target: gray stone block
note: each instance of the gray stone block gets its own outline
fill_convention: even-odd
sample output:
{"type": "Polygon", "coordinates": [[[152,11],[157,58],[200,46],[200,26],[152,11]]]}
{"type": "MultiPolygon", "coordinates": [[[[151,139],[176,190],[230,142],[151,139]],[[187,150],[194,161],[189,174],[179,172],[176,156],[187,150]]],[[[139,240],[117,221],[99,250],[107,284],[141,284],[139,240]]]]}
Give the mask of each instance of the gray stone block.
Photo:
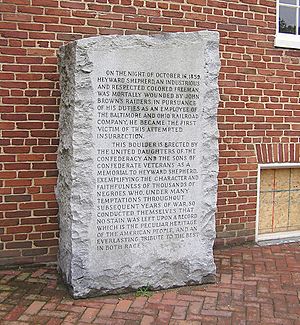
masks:
{"type": "Polygon", "coordinates": [[[74,297],[82,297],[124,292],[148,285],[151,289],[158,289],[211,282],[215,274],[215,267],[212,249],[215,237],[215,220],[218,166],[218,134],[216,117],[219,97],[217,80],[219,69],[219,39],[218,32],[200,32],[165,34],[149,36],[115,36],[95,37],[79,40],[62,47],[59,54],[61,79],[60,138],[58,161],[59,176],[56,193],[59,206],[60,237],[59,268],[74,297]]]}

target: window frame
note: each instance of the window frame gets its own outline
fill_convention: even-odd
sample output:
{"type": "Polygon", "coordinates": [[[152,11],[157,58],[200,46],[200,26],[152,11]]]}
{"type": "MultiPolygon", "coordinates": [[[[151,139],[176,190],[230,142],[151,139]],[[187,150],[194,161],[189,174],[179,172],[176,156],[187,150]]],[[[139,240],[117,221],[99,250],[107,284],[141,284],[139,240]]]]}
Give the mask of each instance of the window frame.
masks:
{"type": "MultiPolygon", "coordinates": [[[[299,35],[284,33],[280,33],[279,30],[279,13],[280,5],[282,5],[279,0],[276,0],[276,27],[275,44],[274,42],[275,47],[289,48],[296,49],[300,49],[300,33],[299,35]]],[[[300,9],[300,5],[299,1],[297,5],[296,20],[296,24],[299,24],[299,18],[300,12],[299,14],[300,9]]],[[[299,31],[300,26],[295,25],[297,29],[297,26],[299,31]]],[[[288,5],[286,6],[295,7],[292,5],[288,5]]]]}
{"type": "Polygon", "coordinates": [[[256,211],[255,234],[255,243],[259,243],[270,240],[277,240],[293,238],[300,238],[300,230],[283,232],[278,232],[263,234],[259,234],[259,230],[260,214],[259,215],[260,208],[261,174],[261,169],[265,169],[300,168],[300,163],[265,163],[263,164],[259,163],[258,165],[257,186],[257,190],[256,211]]]}

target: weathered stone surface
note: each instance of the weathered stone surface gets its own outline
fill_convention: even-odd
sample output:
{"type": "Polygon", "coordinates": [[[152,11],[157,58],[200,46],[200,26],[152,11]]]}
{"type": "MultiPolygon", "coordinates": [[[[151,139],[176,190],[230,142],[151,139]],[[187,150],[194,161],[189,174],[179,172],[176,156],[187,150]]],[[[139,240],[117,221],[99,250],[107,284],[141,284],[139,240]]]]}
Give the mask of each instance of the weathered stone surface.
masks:
{"type": "Polygon", "coordinates": [[[57,198],[59,203],[60,239],[59,268],[74,297],[122,292],[148,285],[154,289],[201,283],[211,281],[215,273],[212,248],[215,236],[215,220],[218,162],[218,153],[216,112],[218,103],[218,91],[217,78],[219,69],[218,32],[195,32],[148,36],[118,36],[96,37],[76,41],[60,48],[61,98],[60,117],[59,176],[57,188],[57,198]]]}

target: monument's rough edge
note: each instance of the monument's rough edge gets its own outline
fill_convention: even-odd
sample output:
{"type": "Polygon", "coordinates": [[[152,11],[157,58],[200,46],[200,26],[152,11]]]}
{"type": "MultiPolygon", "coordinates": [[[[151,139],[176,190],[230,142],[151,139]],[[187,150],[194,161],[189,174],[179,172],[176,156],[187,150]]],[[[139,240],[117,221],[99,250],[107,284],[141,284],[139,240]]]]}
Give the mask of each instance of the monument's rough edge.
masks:
{"type": "Polygon", "coordinates": [[[174,45],[177,45],[181,47],[185,44],[189,45],[200,41],[199,36],[204,40],[214,42],[216,41],[219,42],[219,33],[216,31],[198,31],[186,33],[182,32],[172,33],[165,33],[149,35],[110,35],[98,37],[93,37],[81,39],[75,41],[66,45],[69,46],[75,44],[79,47],[87,49],[92,48],[95,50],[111,50],[121,48],[128,48],[140,46],[147,47],[162,47],[174,45]]]}
{"type": "MultiPolygon", "coordinates": [[[[204,51],[205,62],[204,71],[204,86],[203,102],[205,103],[203,107],[203,117],[211,127],[209,128],[203,128],[203,132],[204,144],[203,151],[204,161],[208,162],[203,167],[205,172],[203,174],[203,186],[210,195],[204,195],[202,199],[205,206],[208,207],[206,213],[207,217],[207,221],[204,232],[207,236],[215,239],[216,235],[215,224],[215,218],[217,202],[217,192],[219,165],[219,156],[218,139],[219,137],[217,119],[217,112],[219,101],[218,76],[220,68],[219,47],[219,34],[214,33],[212,37],[206,40],[204,51]]],[[[206,279],[209,283],[210,279],[215,279],[216,267],[214,263],[214,271],[206,276],[206,279]]],[[[213,259],[213,250],[214,240],[211,240],[210,255],[213,259]]]]}
{"type": "Polygon", "coordinates": [[[72,156],[73,156],[72,140],[71,136],[73,127],[74,111],[73,109],[74,105],[74,83],[75,73],[74,69],[75,65],[75,50],[74,46],[69,46],[64,48],[64,51],[60,51],[59,56],[60,83],[61,93],[59,128],[60,141],[58,151],[58,155],[57,164],[59,172],[58,180],[56,188],[56,196],[59,208],[59,219],[60,235],[59,244],[58,267],[64,278],[66,283],[70,283],[72,276],[71,272],[72,246],[72,220],[70,203],[71,185],[72,156]]]}
{"type": "MultiPolygon", "coordinates": [[[[63,194],[62,185],[64,181],[64,163],[71,161],[69,165],[70,169],[71,183],[68,187],[68,197],[70,201],[65,204],[59,200],[61,218],[69,218],[70,232],[74,245],[66,238],[62,237],[60,244],[62,248],[67,243],[67,249],[61,249],[59,265],[74,297],[83,297],[100,294],[127,292],[135,288],[130,286],[117,289],[93,288],[92,280],[86,272],[87,270],[89,241],[88,237],[76,238],[76,234],[86,231],[88,235],[88,220],[90,216],[89,212],[94,204],[91,200],[90,186],[80,186],[80,182],[85,180],[79,177],[86,174],[83,172],[92,172],[89,168],[82,169],[83,157],[89,157],[85,154],[83,155],[75,149],[81,148],[83,144],[91,149],[94,145],[91,141],[92,137],[89,132],[78,132],[81,134],[75,134],[73,129],[80,129],[80,125],[85,127],[85,130],[91,130],[92,119],[86,121],[86,111],[94,109],[88,91],[91,86],[90,74],[92,70],[91,63],[88,58],[87,50],[93,47],[103,49],[106,45],[108,49],[123,47],[160,45],[162,39],[166,42],[165,46],[180,41],[180,46],[185,42],[189,43],[199,41],[199,34],[205,37],[206,81],[206,95],[211,99],[207,109],[208,122],[216,128],[216,114],[218,95],[217,77],[219,68],[219,58],[210,66],[208,60],[214,50],[214,60],[218,54],[218,32],[195,32],[187,33],[166,34],[150,36],[131,35],[120,38],[116,36],[110,36],[98,38],[89,38],[73,42],[61,48],[60,53],[61,58],[66,52],[72,53],[74,66],[70,89],[79,85],[79,89],[76,93],[76,97],[73,102],[74,106],[61,102],[61,125],[64,125],[64,119],[69,113],[69,109],[74,110],[71,114],[73,123],[69,133],[61,132],[60,155],[64,151],[68,152],[67,159],[59,158],[60,173],[57,192],[58,197],[63,194]],[[77,213],[83,209],[81,203],[85,203],[83,213],[77,213]],[[72,139],[73,147],[68,143],[72,139]],[[85,222],[81,223],[81,218],[85,218],[85,222]],[[66,215],[62,216],[65,207],[66,215]],[[78,79],[82,85],[76,84],[78,79]],[[74,183],[79,180],[79,186],[74,183]],[[77,141],[78,135],[82,135],[77,141]],[[81,75],[77,79],[77,74],[81,75]],[[76,122],[78,126],[74,128],[76,122]]],[[[211,153],[209,168],[214,174],[214,180],[217,176],[218,153],[217,134],[213,134],[215,141],[211,142],[207,152],[211,153]]],[[[207,283],[205,279],[214,277],[215,271],[215,266],[212,260],[211,271],[199,278],[188,280],[172,286],[207,283]]],[[[207,211],[209,217],[206,226],[214,230],[214,211],[207,211]]],[[[213,191],[215,199],[212,206],[216,207],[216,185],[208,191],[213,191]]],[[[215,238],[215,232],[210,232],[209,237],[215,238]]],[[[163,289],[165,286],[157,286],[152,289],[163,289]]],[[[207,179],[205,183],[210,183],[211,179],[207,179]]],[[[64,74],[64,63],[61,70],[64,74]]],[[[214,244],[211,240],[211,249],[214,244]]],[[[207,202],[209,206],[213,202],[207,202]]]]}
{"type": "Polygon", "coordinates": [[[93,196],[91,180],[93,162],[91,153],[93,149],[92,122],[93,103],[89,92],[92,86],[89,74],[91,66],[86,51],[81,49],[74,42],[59,49],[60,62],[62,101],[60,107],[60,141],[58,153],[58,166],[59,172],[58,183],[56,192],[59,206],[59,215],[61,236],[60,237],[59,268],[73,295],[79,292],[82,296],[90,290],[86,273],[88,269],[90,240],[88,236],[89,232],[89,222],[93,209],[93,196]]]}

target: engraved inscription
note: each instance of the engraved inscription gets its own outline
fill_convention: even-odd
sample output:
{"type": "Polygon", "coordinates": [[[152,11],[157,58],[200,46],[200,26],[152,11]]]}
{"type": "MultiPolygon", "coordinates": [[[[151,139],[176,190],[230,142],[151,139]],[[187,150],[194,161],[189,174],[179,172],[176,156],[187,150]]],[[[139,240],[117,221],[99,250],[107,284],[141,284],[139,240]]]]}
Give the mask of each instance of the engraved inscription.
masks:
{"type": "Polygon", "coordinates": [[[197,101],[201,96],[201,76],[197,74],[189,74],[162,72],[152,72],[128,70],[107,70],[104,74],[97,76],[96,136],[97,142],[97,236],[96,241],[97,251],[140,248],[154,241],[198,237],[199,233],[194,198],[190,195],[199,179],[197,158],[199,154],[198,142],[189,140],[182,141],[178,135],[184,133],[187,128],[196,128],[196,124],[202,113],[197,101]],[[168,134],[168,140],[152,141],[152,136],[168,134]]]}

